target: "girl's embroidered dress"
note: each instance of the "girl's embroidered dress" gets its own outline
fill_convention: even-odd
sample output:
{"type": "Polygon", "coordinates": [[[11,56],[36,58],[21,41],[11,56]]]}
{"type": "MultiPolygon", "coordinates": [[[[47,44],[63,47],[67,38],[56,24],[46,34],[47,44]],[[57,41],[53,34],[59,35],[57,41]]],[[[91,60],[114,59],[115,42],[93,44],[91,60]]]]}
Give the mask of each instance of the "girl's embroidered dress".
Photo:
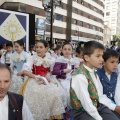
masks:
{"type": "Polygon", "coordinates": [[[30,57],[28,53],[24,51],[23,51],[20,53],[14,52],[12,55],[10,60],[11,64],[10,66],[12,71],[13,72],[11,85],[9,91],[16,93],[18,93],[22,84],[23,84],[24,78],[20,76],[17,76],[17,74],[19,71],[20,73],[23,67],[24,63],[28,62],[27,61],[30,57]]]}
{"type": "Polygon", "coordinates": [[[67,97],[68,101],[67,100],[68,106],[69,108],[70,102],[70,85],[71,75],[74,70],[75,64],[74,60],[70,55],[69,59],[68,59],[63,56],[62,56],[58,58],[55,63],[53,70],[53,75],[56,75],[56,77],[66,92],[67,93],[67,97]],[[65,70],[63,69],[71,69],[71,72],[67,73],[62,72],[65,70]]]}
{"type": "MultiPolygon", "coordinates": [[[[48,119],[51,117],[49,116],[56,116],[64,113],[65,111],[63,103],[61,99],[61,95],[59,93],[59,89],[56,84],[50,83],[49,84],[49,85],[40,84],[39,85],[37,80],[33,78],[29,78],[28,81],[25,86],[23,84],[24,97],[32,113],[35,120],[48,119]]],[[[50,76],[50,68],[54,61],[51,56],[40,57],[36,54],[32,56],[31,57],[31,58],[24,66],[23,70],[30,71],[34,74],[39,76],[40,75],[41,77],[51,79],[49,76],[50,76]]]]}

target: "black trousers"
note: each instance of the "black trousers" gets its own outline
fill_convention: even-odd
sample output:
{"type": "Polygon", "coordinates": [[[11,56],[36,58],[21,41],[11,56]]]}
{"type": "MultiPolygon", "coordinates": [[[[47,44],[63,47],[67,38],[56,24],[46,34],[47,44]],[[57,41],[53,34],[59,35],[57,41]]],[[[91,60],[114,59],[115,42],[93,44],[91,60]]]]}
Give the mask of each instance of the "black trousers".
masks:
{"type": "MultiPolygon", "coordinates": [[[[120,120],[120,115],[115,112],[116,113],[113,112],[107,107],[100,103],[99,102],[99,107],[97,108],[98,112],[103,119],[104,120],[120,120]]],[[[72,118],[73,116],[73,120],[96,120],[94,118],[90,116],[87,112],[80,110],[72,110],[71,113],[72,118]]]]}

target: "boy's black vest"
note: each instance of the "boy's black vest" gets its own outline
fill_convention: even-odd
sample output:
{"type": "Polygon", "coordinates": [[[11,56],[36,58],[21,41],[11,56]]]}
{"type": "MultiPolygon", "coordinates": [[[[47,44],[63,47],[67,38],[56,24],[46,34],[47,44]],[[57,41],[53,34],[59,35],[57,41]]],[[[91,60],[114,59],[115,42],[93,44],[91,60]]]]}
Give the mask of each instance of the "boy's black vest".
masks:
{"type": "Polygon", "coordinates": [[[9,92],[8,93],[9,104],[8,108],[9,106],[8,111],[8,120],[22,120],[22,113],[23,101],[23,97],[20,95],[9,92]]]}

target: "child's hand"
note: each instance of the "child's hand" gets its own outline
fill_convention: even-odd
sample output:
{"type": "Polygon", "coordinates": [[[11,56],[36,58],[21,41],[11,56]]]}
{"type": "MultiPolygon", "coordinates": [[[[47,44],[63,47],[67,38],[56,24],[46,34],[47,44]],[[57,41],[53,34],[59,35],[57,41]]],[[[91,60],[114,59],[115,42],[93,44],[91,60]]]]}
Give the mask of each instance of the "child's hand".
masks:
{"type": "Polygon", "coordinates": [[[115,110],[119,115],[120,113],[120,106],[116,106],[115,110]]]}
{"type": "Polygon", "coordinates": [[[53,83],[54,83],[54,80],[48,79],[48,82],[53,83]]]}
{"type": "Polygon", "coordinates": [[[71,71],[71,69],[64,69],[64,73],[70,73],[71,71]]]}
{"type": "Polygon", "coordinates": [[[24,77],[23,72],[19,72],[18,71],[17,76],[22,76],[23,78],[23,75],[24,77]]]}
{"type": "Polygon", "coordinates": [[[38,80],[40,81],[37,81],[39,85],[42,84],[44,84],[44,81],[41,79],[38,80]]]}

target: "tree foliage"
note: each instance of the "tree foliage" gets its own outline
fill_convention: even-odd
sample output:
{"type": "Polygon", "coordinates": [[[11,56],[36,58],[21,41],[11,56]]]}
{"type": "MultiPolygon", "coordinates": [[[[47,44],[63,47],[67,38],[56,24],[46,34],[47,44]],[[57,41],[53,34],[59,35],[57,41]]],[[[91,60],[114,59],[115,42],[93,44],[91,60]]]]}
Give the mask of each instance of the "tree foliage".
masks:
{"type": "Polygon", "coordinates": [[[113,41],[117,41],[120,42],[120,34],[116,34],[118,35],[113,35],[113,41]]]}

